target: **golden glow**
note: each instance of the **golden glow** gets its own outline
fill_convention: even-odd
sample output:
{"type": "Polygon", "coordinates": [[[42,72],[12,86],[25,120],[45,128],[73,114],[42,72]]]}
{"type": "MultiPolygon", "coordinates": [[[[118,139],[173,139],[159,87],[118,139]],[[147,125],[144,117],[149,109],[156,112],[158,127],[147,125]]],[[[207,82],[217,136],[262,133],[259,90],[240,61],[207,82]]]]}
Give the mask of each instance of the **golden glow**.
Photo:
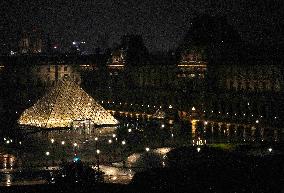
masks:
{"type": "Polygon", "coordinates": [[[162,148],[158,148],[154,150],[154,152],[160,154],[164,155],[168,153],[172,148],[166,147],[162,148]]]}
{"type": "Polygon", "coordinates": [[[208,66],[205,64],[181,64],[177,66],[180,67],[202,67],[206,68],[208,66]]]}
{"type": "Polygon", "coordinates": [[[44,97],[39,100],[30,108],[25,110],[18,121],[18,123],[22,125],[26,125],[38,127],[50,128],[63,127],[72,127],[74,123],[78,122],[83,122],[87,125],[93,124],[100,125],[111,125],[118,124],[118,121],[107,111],[98,103],[93,99],[81,88],[75,82],[65,79],[56,84],[54,88],[49,91],[44,97]]]}

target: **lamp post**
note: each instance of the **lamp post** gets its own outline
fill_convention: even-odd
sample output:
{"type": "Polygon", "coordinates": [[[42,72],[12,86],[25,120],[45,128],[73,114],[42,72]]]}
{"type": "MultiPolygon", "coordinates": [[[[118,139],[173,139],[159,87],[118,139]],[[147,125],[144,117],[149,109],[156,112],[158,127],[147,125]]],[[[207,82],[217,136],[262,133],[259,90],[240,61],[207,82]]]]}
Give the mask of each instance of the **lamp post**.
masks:
{"type": "Polygon", "coordinates": [[[76,157],[78,153],[77,149],[78,151],[78,145],[75,141],[75,143],[73,143],[74,153],[75,158],[76,157]]]}
{"type": "Polygon", "coordinates": [[[120,153],[121,158],[123,161],[123,167],[125,167],[125,160],[123,158],[123,152],[125,149],[124,148],[126,144],[126,142],[124,139],[121,143],[122,145],[122,149],[120,153]]]}
{"type": "Polygon", "coordinates": [[[52,147],[52,166],[54,166],[54,162],[55,156],[54,158],[55,155],[54,150],[55,152],[54,147],[55,140],[52,138],[51,139],[52,147]]]}
{"type": "Polygon", "coordinates": [[[96,151],[97,163],[96,164],[99,172],[99,158],[100,150],[98,148],[98,137],[95,137],[95,145],[96,151]]]}
{"type": "Polygon", "coordinates": [[[62,154],[63,158],[62,156],[62,163],[63,161],[66,156],[65,145],[65,141],[61,141],[62,149],[63,153],[62,154]]]}
{"type": "Polygon", "coordinates": [[[48,151],[44,153],[46,154],[44,155],[48,156],[46,158],[46,167],[48,170],[48,157],[50,154],[50,152],[48,151]]]}
{"type": "Polygon", "coordinates": [[[97,160],[97,167],[98,173],[100,169],[99,168],[99,158],[100,150],[98,149],[96,150],[97,160]]]}

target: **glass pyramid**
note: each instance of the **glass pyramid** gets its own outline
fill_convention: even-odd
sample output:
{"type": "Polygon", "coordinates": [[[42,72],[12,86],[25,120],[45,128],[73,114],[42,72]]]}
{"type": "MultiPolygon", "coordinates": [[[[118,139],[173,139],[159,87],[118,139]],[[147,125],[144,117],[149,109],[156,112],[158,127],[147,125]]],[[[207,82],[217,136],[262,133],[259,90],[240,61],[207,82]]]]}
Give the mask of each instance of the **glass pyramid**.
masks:
{"type": "Polygon", "coordinates": [[[19,124],[24,125],[47,128],[72,127],[74,122],[83,121],[87,121],[91,122],[96,125],[111,125],[118,124],[118,121],[107,111],[74,82],[67,78],[65,78],[57,83],[44,97],[40,99],[31,107],[25,110],[21,116],[18,121],[19,124]]]}

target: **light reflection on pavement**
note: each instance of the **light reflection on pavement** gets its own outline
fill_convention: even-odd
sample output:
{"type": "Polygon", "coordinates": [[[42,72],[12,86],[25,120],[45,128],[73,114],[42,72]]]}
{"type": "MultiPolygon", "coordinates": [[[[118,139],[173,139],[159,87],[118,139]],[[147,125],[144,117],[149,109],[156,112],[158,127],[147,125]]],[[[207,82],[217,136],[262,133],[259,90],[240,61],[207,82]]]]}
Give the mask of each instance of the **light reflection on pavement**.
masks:
{"type": "MultiPolygon", "coordinates": [[[[154,149],[150,153],[146,152],[142,153],[134,153],[126,158],[125,166],[122,162],[114,163],[111,165],[99,165],[101,171],[104,172],[104,178],[106,183],[115,183],[128,184],[132,179],[136,171],[142,171],[149,168],[147,159],[154,159],[155,162],[158,162],[158,166],[164,167],[164,161],[165,155],[171,148],[160,148],[154,149]],[[145,158],[147,161],[144,161],[145,158]]],[[[22,172],[23,168],[2,167],[0,170],[0,186],[23,185],[45,184],[49,182],[42,176],[30,177],[32,176],[26,177],[28,178],[23,177],[19,178],[17,174],[22,172]]],[[[33,167],[31,171],[47,171],[45,170],[51,171],[58,170],[60,167],[33,167]]],[[[6,161],[13,161],[8,165],[13,164],[14,157],[10,158],[7,154],[4,157],[2,153],[3,163],[3,167],[9,163],[6,161]]],[[[97,169],[95,165],[91,165],[92,169],[97,169]]]]}

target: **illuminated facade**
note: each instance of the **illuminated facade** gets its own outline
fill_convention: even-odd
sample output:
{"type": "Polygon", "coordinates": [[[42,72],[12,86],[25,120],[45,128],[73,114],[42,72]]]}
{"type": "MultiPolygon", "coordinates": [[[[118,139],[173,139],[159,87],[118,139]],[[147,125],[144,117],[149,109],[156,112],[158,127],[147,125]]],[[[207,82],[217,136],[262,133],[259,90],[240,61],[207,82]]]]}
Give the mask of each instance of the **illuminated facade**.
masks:
{"type": "Polygon", "coordinates": [[[42,52],[42,40],[38,31],[34,30],[33,31],[31,34],[24,32],[22,37],[19,43],[19,53],[22,54],[30,54],[30,53],[34,54],[38,54],[42,52]]]}
{"type": "Polygon", "coordinates": [[[222,66],[218,66],[218,73],[215,73],[215,77],[217,77],[218,81],[217,83],[219,88],[222,89],[235,91],[258,92],[260,93],[263,92],[267,92],[278,93],[283,91],[284,82],[282,78],[281,69],[279,65],[248,65],[250,66],[242,65],[224,65],[222,66]]]}
{"type": "Polygon", "coordinates": [[[67,77],[79,84],[80,84],[81,80],[80,78],[80,74],[76,71],[72,65],[70,65],[63,63],[50,63],[52,64],[48,64],[38,65],[33,68],[33,73],[37,80],[35,80],[39,83],[43,83],[48,85],[52,85],[56,82],[62,79],[67,77]]]}
{"type": "Polygon", "coordinates": [[[52,128],[75,127],[81,123],[92,125],[113,125],[119,122],[108,112],[92,98],[81,88],[74,82],[67,78],[57,83],[44,97],[39,100],[30,108],[25,110],[18,121],[19,124],[24,125],[46,128],[52,128]]]}

